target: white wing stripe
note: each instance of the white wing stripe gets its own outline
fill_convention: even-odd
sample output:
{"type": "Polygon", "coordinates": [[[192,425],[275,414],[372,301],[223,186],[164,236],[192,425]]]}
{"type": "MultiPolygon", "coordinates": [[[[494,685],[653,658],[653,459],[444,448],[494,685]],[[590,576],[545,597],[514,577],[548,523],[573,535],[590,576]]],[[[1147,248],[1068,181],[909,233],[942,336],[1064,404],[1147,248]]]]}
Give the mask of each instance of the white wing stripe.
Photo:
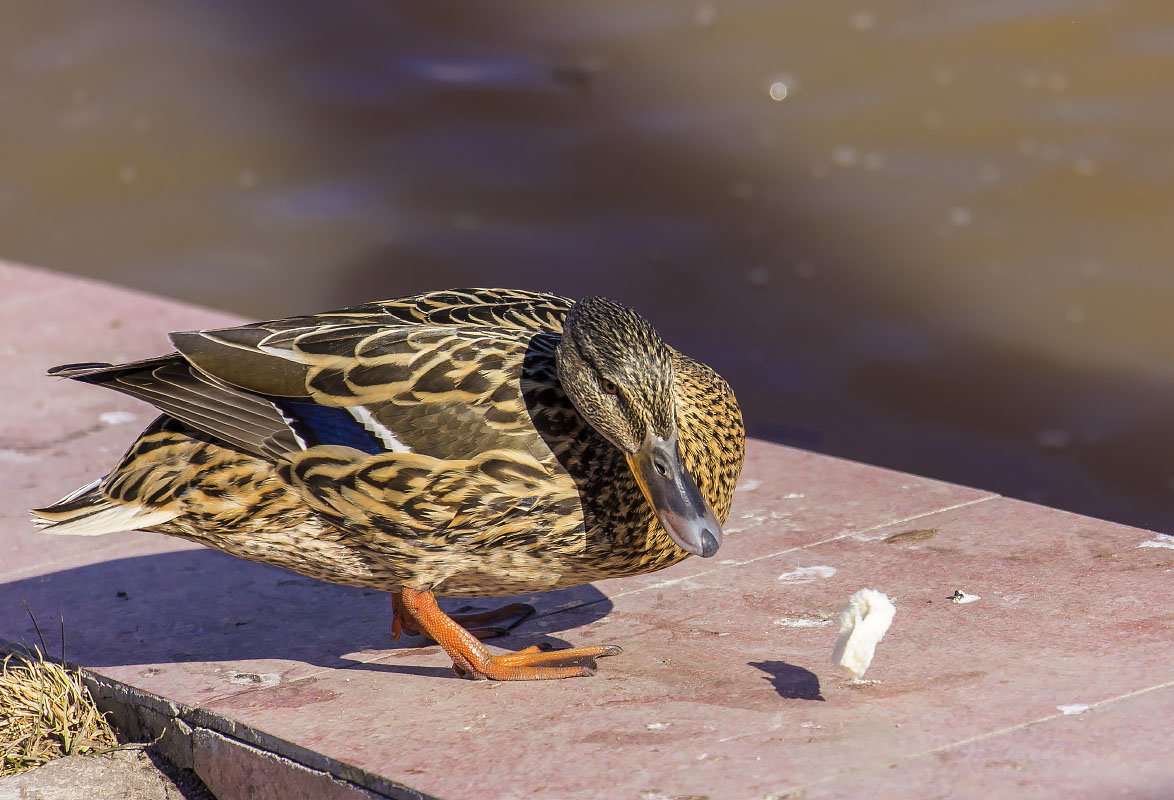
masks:
{"type": "Polygon", "coordinates": [[[290,432],[302,450],[307,450],[307,444],[303,437],[299,435],[295,427],[296,421],[284,412],[280,407],[273,403],[270,403],[285,422],[290,432]]]}
{"type": "Polygon", "coordinates": [[[396,437],[393,432],[376,420],[369,410],[363,406],[348,406],[347,409],[354,418],[368,431],[378,438],[388,451],[399,453],[412,453],[411,449],[396,437]]]}

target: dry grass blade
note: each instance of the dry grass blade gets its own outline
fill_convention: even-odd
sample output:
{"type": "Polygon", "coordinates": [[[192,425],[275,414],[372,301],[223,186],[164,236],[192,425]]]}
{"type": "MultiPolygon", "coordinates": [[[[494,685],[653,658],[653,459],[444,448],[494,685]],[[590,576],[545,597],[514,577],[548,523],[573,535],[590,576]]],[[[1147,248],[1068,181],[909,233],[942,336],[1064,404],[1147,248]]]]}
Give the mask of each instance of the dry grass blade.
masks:
{"type": "Polygon", "coordinates": [[[26,655],[8,654],[0,664],[0,776],[16,773],[62,756],[84,754],[108,749],[117,746],[114,732],[105,717],[98,709],[78,673],[45,659],[40,649],[34,647],[26,655]]]}

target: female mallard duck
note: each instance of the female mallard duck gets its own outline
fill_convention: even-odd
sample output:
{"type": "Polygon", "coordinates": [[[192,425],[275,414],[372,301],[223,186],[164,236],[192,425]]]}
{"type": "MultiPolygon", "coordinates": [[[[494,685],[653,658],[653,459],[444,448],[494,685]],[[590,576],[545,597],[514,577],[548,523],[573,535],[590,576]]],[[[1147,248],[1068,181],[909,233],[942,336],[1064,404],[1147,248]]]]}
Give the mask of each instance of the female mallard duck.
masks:
{"type": "Polygon", "coordinates": [[[596,296],[577,301],[525,291],[477,290],[435,292],[305,317],[170,335],[177,353],[128,364],[81,364],[58,367],[49,373],[97,384],[146,400],[164,413],[139,437],[112,472],[33,514],[48,533],[97,534],[133,529],[160,531],[330,582],[394,592],[394,634],[407,624],[439,641],[460,671],[476,678],[523,680],[591,675],[596,658],[620,652],[608,646],[544,652],[535,648],[493,657],[475,636],[438,608],[434,596],[493,596],[549,590],[661,569],[694,554],[711,558],[719,547],[744,453],[744,428],[731,388],[713,370],[667,346],[649,323],[630,308],[596,296]]]}

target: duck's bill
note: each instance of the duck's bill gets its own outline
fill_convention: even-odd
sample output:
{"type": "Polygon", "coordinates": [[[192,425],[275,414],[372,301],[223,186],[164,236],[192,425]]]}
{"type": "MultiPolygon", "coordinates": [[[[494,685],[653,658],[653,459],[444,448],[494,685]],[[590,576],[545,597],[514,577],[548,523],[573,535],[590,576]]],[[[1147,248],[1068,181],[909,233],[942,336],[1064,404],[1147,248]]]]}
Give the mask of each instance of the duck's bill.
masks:
{"type": "Polygon", "coordinates": [[[701,493],[695,481],[686,468],[681,457],[676,436],[666,439],[650,435],[640,450],[633,454],[627,454],[628,463],[643,493],[669,536],[682,548],[690,553],[708,558],[716,554],[723,537],[721,526],[714,512],[701,493]]]}

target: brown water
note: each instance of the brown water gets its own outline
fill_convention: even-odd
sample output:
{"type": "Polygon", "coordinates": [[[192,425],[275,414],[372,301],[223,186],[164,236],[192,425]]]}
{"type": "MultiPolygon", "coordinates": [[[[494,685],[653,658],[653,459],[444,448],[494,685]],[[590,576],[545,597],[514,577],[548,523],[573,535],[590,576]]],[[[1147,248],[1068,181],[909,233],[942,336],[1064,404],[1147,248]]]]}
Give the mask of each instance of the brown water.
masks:
{"type": "MultiPolygon", "coordinates": [[[[606,294],[633,304],[655,322],[672,344],[715,365],[734,384],[754,433],[775,440],[983,487],[1121,521],[1174,530],[1174,271],[1169,267],[1174,221],[1174,5],[1167,0],[959,0],[843,3],[749,2],[447,3],[68,0],[8,5],[0,37],[0,255],[265,318],[444,286],[499,285],[606,294]]],[[[79,342],[77,359],[102,358],[79,342]]]]}

